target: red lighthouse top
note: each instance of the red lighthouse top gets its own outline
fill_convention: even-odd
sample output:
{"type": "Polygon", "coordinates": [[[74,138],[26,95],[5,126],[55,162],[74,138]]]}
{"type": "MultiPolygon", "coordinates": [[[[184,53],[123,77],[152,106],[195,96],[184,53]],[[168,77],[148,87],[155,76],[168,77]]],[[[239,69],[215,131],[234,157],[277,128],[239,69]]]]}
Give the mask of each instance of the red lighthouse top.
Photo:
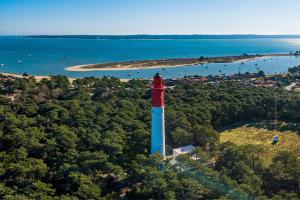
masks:
{"type": "Polygon", "coordinates": [[[154,79],[152,85],[152,106],[155,107],[160,107],[164,106],[164,87],[161,76],[160,76],[158,72],[154,77],[154,79]]]}

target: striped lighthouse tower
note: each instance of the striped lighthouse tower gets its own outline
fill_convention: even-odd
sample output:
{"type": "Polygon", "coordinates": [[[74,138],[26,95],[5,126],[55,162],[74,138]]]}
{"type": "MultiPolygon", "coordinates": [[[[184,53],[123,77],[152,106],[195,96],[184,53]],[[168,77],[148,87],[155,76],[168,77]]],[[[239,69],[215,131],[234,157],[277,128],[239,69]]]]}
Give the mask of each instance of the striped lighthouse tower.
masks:
{"type": "Polygon", "coordinates": [[[152,122],[151,143],[151,154],[154,154],[158,152],[162,155],[165,156],[165,135],[164,104],[164,86],[162,80],[162,79],[158,73],[154,76],[154,78],[152,86],[152,122]]]}

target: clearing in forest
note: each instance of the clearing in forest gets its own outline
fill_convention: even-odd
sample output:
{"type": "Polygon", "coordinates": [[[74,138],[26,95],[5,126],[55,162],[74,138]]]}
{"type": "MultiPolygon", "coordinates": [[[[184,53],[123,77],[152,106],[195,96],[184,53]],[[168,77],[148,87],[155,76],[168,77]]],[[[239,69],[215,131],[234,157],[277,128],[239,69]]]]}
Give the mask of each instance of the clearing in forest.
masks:
{"type": "Polygon", "coordinates": [[[261,155],[263,160],[265,164],[270,164],[273,158],[279,151],[286,150],[295,152],[300,159],[300,133],[298,130],[299,125],[297,124],[278,123],[275,128],[274,122],[262,122],[260,123],[256,123],[248,124],[221,132],[220,139],[221,143],[228,142],[228,141],[240,146],[240,145],[253,144],[261,146],[263,148],[263,152],[261,155]],[[274,145],[272,144],[273,138],[277,134],[280,138],[278,143],[274,145]]]}

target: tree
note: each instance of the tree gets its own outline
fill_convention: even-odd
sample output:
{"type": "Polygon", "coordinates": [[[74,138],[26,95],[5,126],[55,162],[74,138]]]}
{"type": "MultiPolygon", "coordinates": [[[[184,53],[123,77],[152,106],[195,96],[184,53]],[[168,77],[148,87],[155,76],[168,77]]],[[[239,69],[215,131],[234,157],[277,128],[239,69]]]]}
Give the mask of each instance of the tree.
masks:
{"type": "Polygon", "coordinates": [[[110,131],[108,131],[104,133],[103,137],[102,144],[101,144],[104,151],[106,152],[111,156],[115,156],[120,155],[123,153],[124,145],[123,134],[118,133],[110,131]]]}
{"type": "Polygon", "coordinates": [[[297,159],[296,155],[288,151],[280,151],[278,155],[275,158],[274,156],[273,163],[276,164],[283,165],[283,167],[284,173],[288,173],[288,171],[289,171],[296,167],[298,162],[297,159]]]}
{"type": "Polygon", "coordinates": [[[202,185],[197,181],[193,179],[189,178],[187,178],[180,181],[180,182],[175,189],[176,193],[175,192],[176,198],[177,199],[204,199],[202,200],[209,198],[209,195],[208,195],[211,191],[203,185],[202,185]]]}
{"type": "Polygon", "coordinates": [[[80,153],[79,157],[80,165],[85,173],[88,174],[92,175],[96,174],[96,172],[100,170],[104,171],[105,169],[105,164],[108,160],[108,155],[106,154],[102,151],[96,152],[91,152],[88,151],[80,153]]]}
{"type": "Polygon", "coordinates": [[[193,134],[189,132],[188,132],[183,129],[179,127],[175,129],[172,133],[173,140],[175,145],[178,146],[182,146],[189,145],[193,143],[193,134]]]}
{"type": "Polygon", "coordinates": [[[263,148],[262,147],[258,145],[249,144],[241,147],[241,149],[246,159],[246,163],[251,167],[253,171],[257,171],[257,172],[262,169],[262,163],[260,157],[263,152],[263,148]]]}
{"type": "Polygon", "coordinates": [[[98,186],[93,183],[89,177],[84,175],[85,174],[77,173],[72,173],[68,176],[71,180],[73,187],[72,185],[72,189],[75,195],[76,196],[80,199],[86,200],[93,199],[101,199],[101,190],[98,186]]]}
{"type": "Polygon", "coordinates": [[[195,145],[199,146],[204,147],[211,145],[214,145],[218,140],[219,136],[217,132],[210,127],[203,126],[199,125],[197,125],[192,129],[195,145]]]}
{"type": "Polygon", "coordinates": [[[264,71],[260,70],[257,74],[257,77],[265,77],[265,75],[264,71]]]}
{"type": "Polygon", "coordinates": [[[28,75],[25,71],[22,76],[25,77],[23,78],[29,77],[29,73],[28,75]]]}
{"type": "Polygon", "coordinates": [[[69,88],[70,83],[67,77],[66,76],[58,75],[56,76],[51,76],[51,78],[49,84],[50,88],[52,89],[57,88],[65,90],[69,88]]]}

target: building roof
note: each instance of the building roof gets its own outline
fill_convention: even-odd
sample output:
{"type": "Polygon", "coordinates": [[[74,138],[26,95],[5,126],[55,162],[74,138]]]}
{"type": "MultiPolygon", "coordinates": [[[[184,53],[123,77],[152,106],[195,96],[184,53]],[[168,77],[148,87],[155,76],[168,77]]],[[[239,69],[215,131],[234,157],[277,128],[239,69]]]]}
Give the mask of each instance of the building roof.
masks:
{"type": "Polygon", "coordinates": [[[187,153],[191,153],[194,149],[194,146],[192,145],[188,145],[190,146],[186,146],[173,149],[173,155],[178,155],[187,153]]]}

